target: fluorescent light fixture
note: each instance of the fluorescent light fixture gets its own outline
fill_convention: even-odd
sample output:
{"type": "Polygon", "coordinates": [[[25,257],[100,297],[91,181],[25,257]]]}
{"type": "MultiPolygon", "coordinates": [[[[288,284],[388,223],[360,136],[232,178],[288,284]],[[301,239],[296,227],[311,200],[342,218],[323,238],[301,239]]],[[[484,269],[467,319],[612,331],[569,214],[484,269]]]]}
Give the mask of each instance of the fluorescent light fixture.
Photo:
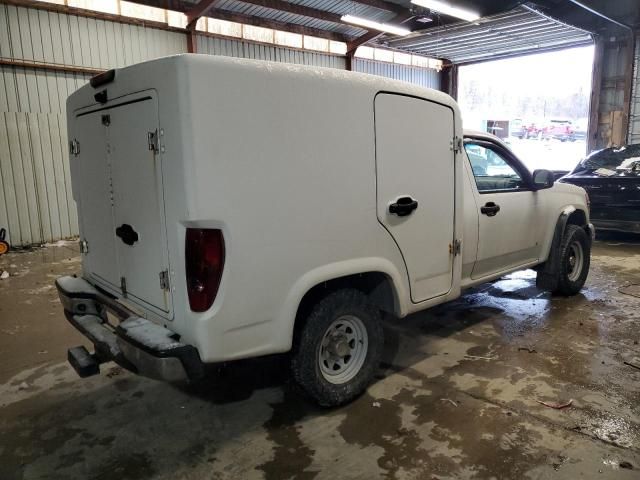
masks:
{"type": "Polygon", "coordinates": [[[474,21],[480,18],[479,14],[475,12],[461,8],[452,6],[447,2],[436,0],[411,0],[411,3],[423,7],[451,16],[459,18],[468,21],[474,21]]]}
{"type": "Polygon", "coordinates": [[[381,23],[369,20],[359,17],[351,15],[345,15],[340,18],[344,22],[372,29],[397,35],[402,36],[408,35],[411,31],[405,28],[400,27],[388,24],[381,23]]]}

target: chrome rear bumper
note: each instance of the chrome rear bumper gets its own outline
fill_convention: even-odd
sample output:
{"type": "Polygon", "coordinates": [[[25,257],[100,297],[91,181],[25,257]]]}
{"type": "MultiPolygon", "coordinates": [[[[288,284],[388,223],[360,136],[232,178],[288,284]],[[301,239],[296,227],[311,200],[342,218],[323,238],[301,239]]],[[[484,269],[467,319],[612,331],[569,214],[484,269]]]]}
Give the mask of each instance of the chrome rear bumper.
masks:
{"type": "Polygon", "coordinates": [[[79,375],[84,377],[98,373],[100,363],[113,361],[133,372],[147,377],[170,382],[193,380],[204,375],[204,367],[195,347],[179,342],[179,336],[167,328],[140,317],[108,295],[99,291],[84,279],[66,276],[57,279],[55,284],[68,321],[92,342],[96,353],[90,354],[82,347],[76,347],[69,350],[68,357],[70,362],[79,375]],[[113,314],[119,321],[118,325],[109,324],[107,311],[113,314]]]}

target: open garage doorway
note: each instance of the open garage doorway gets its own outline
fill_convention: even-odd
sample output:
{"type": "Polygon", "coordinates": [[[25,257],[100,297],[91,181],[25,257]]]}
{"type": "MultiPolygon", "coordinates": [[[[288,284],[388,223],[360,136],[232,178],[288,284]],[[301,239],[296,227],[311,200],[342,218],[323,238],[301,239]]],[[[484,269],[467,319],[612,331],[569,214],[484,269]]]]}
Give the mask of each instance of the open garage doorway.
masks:
{"type": "Polygon", "coordinates": [[[529,169],[543,168],[555,171],[569,171],[587,154],[587,136],[594,50],[593,45],[559,51],[462,66],[459,70],[458,99],[462,110],[465,128],[493,133],[508,143],[529,169]]]}

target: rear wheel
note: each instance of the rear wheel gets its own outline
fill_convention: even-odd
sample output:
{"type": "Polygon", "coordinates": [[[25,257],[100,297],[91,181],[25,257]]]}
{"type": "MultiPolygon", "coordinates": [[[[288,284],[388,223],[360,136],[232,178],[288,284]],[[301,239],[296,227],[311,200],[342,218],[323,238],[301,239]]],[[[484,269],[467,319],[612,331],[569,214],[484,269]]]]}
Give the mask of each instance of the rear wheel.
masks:
{"type": "Polygon", "coordinates": [[[561,245],[560,258],[560,266],[559,277],[557,287],[554,292],[562,295],[569,296],[577,294],[581,290],[585,283],[588,275],[590,264],[590,242],[586,232],[580,226],[574,225],[568,225],[561,245]]]}
{"type": "Polygon", "coordinates": [[[352,289],[344,289],[333,292],[318,302],[296,332],[292,354],[292,374],[297,383],[322,406],[335,406],[348,402],[364,391],[371,380],[379,364],[384,342],[380,314],[378,310],[369,304],[367,297],[362,292],[352,289]]]}

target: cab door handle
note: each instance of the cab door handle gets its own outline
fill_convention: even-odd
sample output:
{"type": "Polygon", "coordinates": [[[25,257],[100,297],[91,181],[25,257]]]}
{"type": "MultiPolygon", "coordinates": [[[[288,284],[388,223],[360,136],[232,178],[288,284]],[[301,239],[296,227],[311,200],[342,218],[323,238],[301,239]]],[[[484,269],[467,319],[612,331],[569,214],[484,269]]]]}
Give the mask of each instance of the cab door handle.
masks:
{"type": "Polygon", "coordinates": [[[482,207],[481,208],[481,213],[491,217],[495,216],[500,210],[500,206],[496,204],[493,202],[488,202],[482,207]]]}
{"type": "Polygon", "coordinates": [[[396,215],[401,217],[410,215],[412,212],[418,208],[418,201],[408,196],[398,198],[395,202],[389,205],[389,213],[396,215]]]}

